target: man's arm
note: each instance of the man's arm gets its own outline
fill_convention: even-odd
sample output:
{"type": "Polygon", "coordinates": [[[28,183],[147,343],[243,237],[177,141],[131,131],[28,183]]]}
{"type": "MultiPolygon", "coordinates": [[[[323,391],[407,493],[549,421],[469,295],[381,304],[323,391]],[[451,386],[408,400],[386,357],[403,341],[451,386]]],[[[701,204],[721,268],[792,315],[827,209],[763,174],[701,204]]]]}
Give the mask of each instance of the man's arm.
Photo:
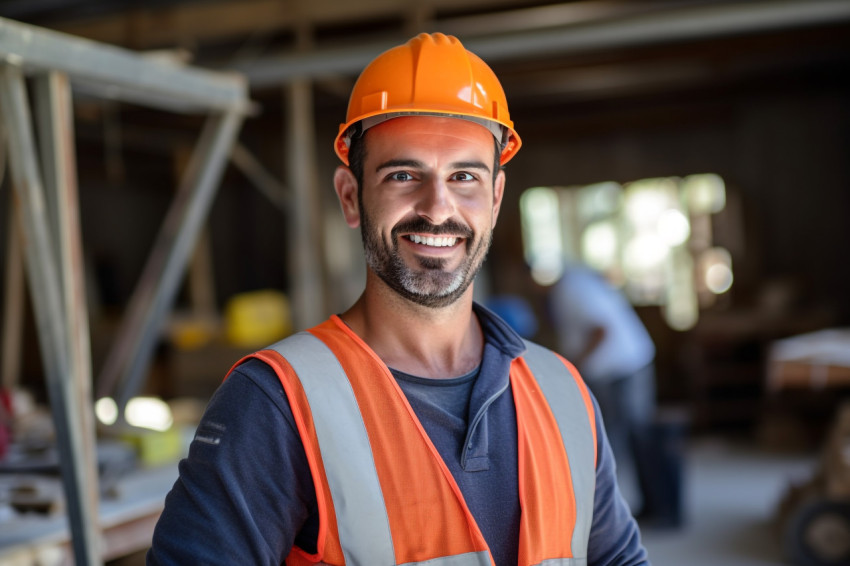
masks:
{"type": "Polygon", "coordinates": [[[314,516],[316,505],[314,492],[304,450],[296,430],[285,394],[273,371],[261,361],[250,360],[235,370],[213,396],[198,428],[187,458],[179,464],[180,476],[165,501],[165,507],[154,533],[152,547],[147,557],[147,564],[228,564],[280,565],[296,541],[303,546],[315,545],[315,535],[311,543],[296,540],[310,528],[302,528],[314,516]]]}
{"type": "Polygon", "coordinates": [[[642,544],[638,527],[625,500],[622,496],[617,483],[615,460],[605,433],[603,420],[595,399],[593,400],[596,413],[597,447],[596,488],[594,499],[594,510],[588,549],[588,566],[650,566],[646,551],[642,544]]]}
{"type": "Polygon", "coordinates": [[[583,370],[585,361],[594,353],[606,337],[607,331],[605,327],[601,325],[593,325],[587,333],[586,331],[587,337],[581,352],[572,361],[581,372],[583,370]]]}

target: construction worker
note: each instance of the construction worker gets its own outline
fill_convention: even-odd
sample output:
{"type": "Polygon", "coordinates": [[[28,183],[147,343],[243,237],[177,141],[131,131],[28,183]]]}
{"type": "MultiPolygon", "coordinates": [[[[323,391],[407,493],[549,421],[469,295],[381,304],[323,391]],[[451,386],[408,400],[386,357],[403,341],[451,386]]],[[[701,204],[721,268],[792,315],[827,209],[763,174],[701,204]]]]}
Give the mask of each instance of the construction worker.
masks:
{"type": "Polygon", "coordinates": [[[156,528],[147,564],[303,564],[396,565],[648,565],[637,527],[617,487],[614,462],[595,401],[572,365],[552,352],[524,340],[501,319],[473,301],[472,282],[486,256],[505,189],[504,166],[520,148],[501,85],[490,68],[451,36],[422,34],[382,54],[365,68],[352,91],[346,122],[341,125],[334,149],[344,164],[335,171],[334,184],[346,223],[361,230],[368,270],[364,292],[349,310],[239,361],[210,401],[156,528]]]}

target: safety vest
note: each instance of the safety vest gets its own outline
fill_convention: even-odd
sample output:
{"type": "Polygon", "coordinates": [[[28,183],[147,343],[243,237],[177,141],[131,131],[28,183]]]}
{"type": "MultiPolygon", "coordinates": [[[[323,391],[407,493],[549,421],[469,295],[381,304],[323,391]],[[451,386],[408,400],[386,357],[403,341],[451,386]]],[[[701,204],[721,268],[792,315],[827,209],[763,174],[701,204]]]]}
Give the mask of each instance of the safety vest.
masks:
{"type": "MultiPolygon", "coordinates": [[[[489,549],[454,479],[385,363],[335,315],[315,328],[288,337],[268,349],[252,354],[274,368],[287,394],[315,484],[320,522],[315,555],[295,547],[285,562],[291,566],[321,562],[332,565],[367,566],[415,565],[442,566],[494,566],[489,549]]],[[[517,416],[519,497],[522,510],[519,537],[519,566],[585,566],[593,506],[596,456],[595,418],[588,391],[570,363],[548,350],[529,342],[527,354],[512,361],[510,380],[517,416]]]]}

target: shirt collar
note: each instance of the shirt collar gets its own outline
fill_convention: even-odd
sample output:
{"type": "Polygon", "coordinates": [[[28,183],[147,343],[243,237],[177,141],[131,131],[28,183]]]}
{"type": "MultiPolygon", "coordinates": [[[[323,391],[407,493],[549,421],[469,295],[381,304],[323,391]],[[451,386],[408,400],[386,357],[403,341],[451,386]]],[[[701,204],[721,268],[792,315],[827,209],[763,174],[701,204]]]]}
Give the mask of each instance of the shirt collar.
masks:
{"type": "Polygon", "coordinates": [[[527,350],[524,339],[506,322],[500,317],[493,312],[477,302],[473,302],[473,311],[477,316],[484,335],[485,342],[489,343],[513,359],[522,355],[527,350]]]}

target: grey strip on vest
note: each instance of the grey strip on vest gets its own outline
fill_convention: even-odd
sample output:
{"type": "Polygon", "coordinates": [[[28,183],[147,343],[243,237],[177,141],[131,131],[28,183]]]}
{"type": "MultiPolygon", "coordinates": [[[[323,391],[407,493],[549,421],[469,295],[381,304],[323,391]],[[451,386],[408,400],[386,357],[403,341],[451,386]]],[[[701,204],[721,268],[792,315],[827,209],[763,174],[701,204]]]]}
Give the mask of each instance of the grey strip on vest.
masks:
{"type": "MultiPolygon", "coordinates": [[[[592,521],[595,486],[595,476],[593,434],[579,387],[562,361],[552,351],[526,340],[528,350],[524,357],[555,416],[569,459],[576,504],[576,522],[571,544],[573,555],[579,559],[586,558],[588,540],[592,521]],[[579,407],[584,418],[575,418],[574,411],[579,407]]],[[[566,562],[552,561],[551,566],[559,565],[571,566],[583,562],[566,562]]],[[[543,565],[550,566],[550,561],[545,561],[543,565]]]]}
{"type": "Polygon", "coordinates": [[[489,553],[485,551],[473,552],[452,556],[440,557],[429,560],[411,563],[406,563],[401,566],[491,566],[489,553]]]}
{"type": "Polygon", "coordinates": [[[549,560],[545,560],[539,564],[535,564],[534,566],[587,566],[587,558],[550,558],[549,560]]]}
{"type": "Polygon", "coordinates": [[[347,566],[390,566],[396,564],[388,518],[365,426],[351,386],[337,358],[321,340],[306,332],[300,332],[277,343],[271,347],[285,357],[298,375],[308,399],[337,518],[340,541],[347,566]]]}
{"type": "Polygon", "coordinates": [[[587,558],[560,558],[558,559],[549,559],[545,560],[534,566],[587,566],[587,558]]]}

